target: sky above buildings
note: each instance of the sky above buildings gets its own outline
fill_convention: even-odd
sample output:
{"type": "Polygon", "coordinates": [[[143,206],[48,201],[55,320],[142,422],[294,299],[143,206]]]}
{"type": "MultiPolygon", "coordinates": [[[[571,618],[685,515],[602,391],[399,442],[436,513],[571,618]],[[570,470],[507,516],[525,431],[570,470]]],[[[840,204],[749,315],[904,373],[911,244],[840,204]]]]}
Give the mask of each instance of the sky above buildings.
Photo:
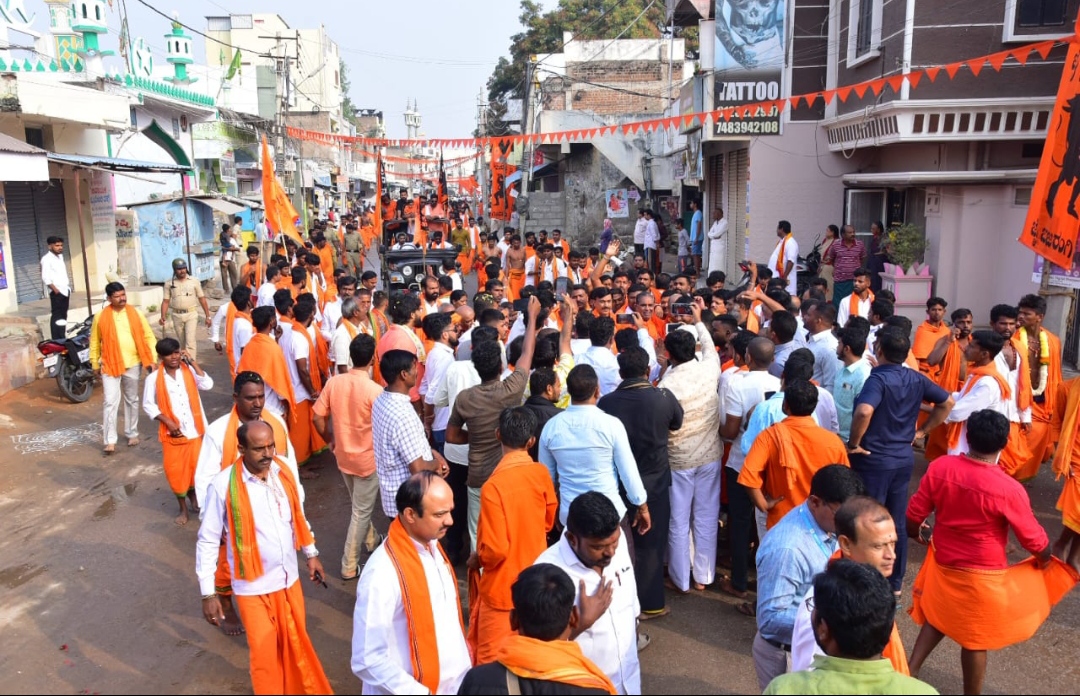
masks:
{"type": "MultiPolygon", "coordinates": [[[[518,0],[413,0],[409,2],[388,2],[372,0],[313,0],[303,3],[280,0],[145,0],[169,16],[177,10],[183,23],[205,33],[206,17],[230,14],[277,13],[293,28],[314,28],[324,24],[348,66],[352,101],[357,107],[383,110],[388,137],[405,137],[403,115],[407,101],[416,100],[423,117],[423,132],[429,137],[469,137],[476,125],[478,95],[486,95],[486,81],[499,57],[507,54],[511,36],[520,31],[518,0]]],[[[132,38],[142,37],[153,49],[156,61],[165,62],[164,36],[169,22],[137,0],[110,0],[109,23],[110,35],[102,40],[103,47],[115,49],[119,41],[121,1],[126,4],[132,38]]],[[[48,31],[48,14],[43,0],[22,0],[27,13],[36,13],[35,28],[42,33],[48,31]]],[[[206,55],[203,36],[193,35],[195,60],[202,62],[206,55]]],[[[541,0],[546,9],[554,7],[558,0],[541,0]]],[[[0,0],[15,6],[19,0],[0,0]]]]}

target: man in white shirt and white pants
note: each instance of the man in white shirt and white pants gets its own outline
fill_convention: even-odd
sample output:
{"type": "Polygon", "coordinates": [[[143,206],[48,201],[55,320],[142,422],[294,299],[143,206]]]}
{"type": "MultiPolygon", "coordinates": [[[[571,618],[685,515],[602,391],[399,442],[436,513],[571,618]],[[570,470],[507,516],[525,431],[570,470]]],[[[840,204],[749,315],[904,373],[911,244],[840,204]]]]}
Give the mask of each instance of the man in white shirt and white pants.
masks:
{"type": "Polygon", "coordinates": [[[41,259],[41,275],[42,283],[50,299],[51,315],[50,321],[51,339],[56,340],[64,340],[66,336],[66,328],[57,322],[62,321],[66,322],[71,290],[67,269],[62,256],[64,245],[63,239],[57,236],[51,236],[46,239],[49,250],[41,259]]]}
{"type": "Polygon", "coordinates": [[[729,224],[725,217],[722,207],[717,206],[715,210],[716,219],[708,231],[707,236],[709,242],[708,263],[708,272],[725,271],[725,263],[727,251],[727,236],[729,228],[729,224]]]}
{"type": "Polygon", "coordinates": [[[536,559],[535,564],[548,563],[563,569],[570,577],[578,593],[576,600],[580,622],[570,637],[579,643],[582,653],[609,676],[618,694],[642,694],[638,651],[637,618],[640,612],[635,576],[626,540],[619,525],[620,519],[614,504],[602,492],[590,491],[577,496],[570,505],[563,536],[536,559]],[[602,601],[611,601],[605,610],[602,601]]]}

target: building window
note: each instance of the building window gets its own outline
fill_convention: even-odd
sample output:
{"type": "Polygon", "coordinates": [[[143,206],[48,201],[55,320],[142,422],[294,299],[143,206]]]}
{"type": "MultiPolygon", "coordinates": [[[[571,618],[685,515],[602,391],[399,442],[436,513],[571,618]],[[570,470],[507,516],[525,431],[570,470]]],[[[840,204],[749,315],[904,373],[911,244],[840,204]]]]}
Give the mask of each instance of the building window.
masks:
{"type": "Polygon", "coordinates": [[[207,27],[208,31],[219,31],[226,32],[231,30],[231,23],[229,17],[207,17],[207,27]]]}
{"type": "Polygon", "coordinates": [[[1032,198],[1032,187],[1028,186],[1018,186],[1014,188],[1014,205],[1020,207],[1028,207],[1032,198]]]}
{"type": "Polygon", "coordinates": [[[846,193],[846,209],[845,219],[847,224],[853,225],[859,238],[866,242],[870,239],[871,225],[876,222],[885,222],[887,210],[887,189],[848,189],[846,193]]]}
{"type": "Polygon", "coordinates": [[[38,127],[28,127],[24,130],[26,143],[37,148],[46,149],[44,133],[44,128],[38,127]]]}
{"type": "Polygon", "coordinates": [[[1068,0],[1005,0],[1005,13],[1003,31],[1003,42],[1029,42],[1036,39],[1058,38],[1062,35],[1068,12],[1068,0]]]}
{"type": "Polygon", "coordinates": [[[880,50],[883,0],[850,0],[849,7],[847,61],[848,67],[861,64],[879,56],[880,50]]]}
{"type": "Polygon", "coordinates": [[[1066,0],[1018,0],[1016,23],[1021,27],[1037,27],[1060,26],[1064,25],[1067,4],[1066,0]]]}

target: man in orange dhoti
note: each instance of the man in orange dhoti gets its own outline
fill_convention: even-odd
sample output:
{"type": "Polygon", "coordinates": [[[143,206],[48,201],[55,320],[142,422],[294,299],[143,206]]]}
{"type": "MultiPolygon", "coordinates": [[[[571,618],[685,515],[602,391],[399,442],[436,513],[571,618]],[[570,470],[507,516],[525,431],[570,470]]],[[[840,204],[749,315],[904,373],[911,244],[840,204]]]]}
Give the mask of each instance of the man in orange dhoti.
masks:
{"type": "MultiPolygon", "coordinates": [[[[844,502],[837,511],[834,519],[839,548],[830,559],[830,565],[841,558],[874,567],[887,579],[892,575],[896,557],[897,532],[894,521],[888,509],[869,496],[855,496],[844,502]]],[[[805,601],[797,607],[791,645],[791,672],[810,669],[815,656],[825,654],[815,639],[810,609],[805,601]]],[[[889,641],[881,656],[890,661],[897,673],[909,675],[909,668],[901,637],[894,621],[889,641]]],[[[807,593],[808,598],[813,597],[813,587],[807,593]]]]}
{"type": "Polygon", "coordinates": [[[157,342],[156,351],[161,363],[145,381],[143,397],[143,410],[150,418],[159,421],[159,436],[163,449],[163,466],[170,488],[177,497],[180,511],[174,522],[183,527],[189,520],[188,503],[194,513],[199,511],[194,486],[194,476],[202,439],[207,424],[198,390],[207,391],[213,388],[213,379],[181,349],[178,341],[167,337],[157,342]]]}
{"type": "Polygon", "coordinates": [[[931,297],[927,302],[927,318],[916,330],[912,347],[912,352],[918,363],[918,369],[936,382],[940,371],[940,363],[932,365],[928,359],[938,342],[950,335],[951,329],[943,320],[947,306],[946,301],[939,297],[931,297]]]}
{"type": "Polygon", "coordinates": [[[226,621],[213,583],[222,536],[228,530],[227,552],[237,606],[247,635],[252,686],[255,694],[331,694],[332,690],[308,636],[296,553],[280,546],[283,539],[291,540],[307,556],[307,576],[314,582],[322,582],[323,570],[299,495],[299,482],[275,454],[275,433],[269,425],[258,421],[241,425],[236,436],[241,458],[214,478],[208,490],[204,518],[198,535],[196,569],[202,595],[203,616],[214,626],[226,621]]]}
{"type": "Polygon", "coordinates": [[[1074,569],[1052,557],[1048,537],[1034,515],[1025,489],[997,465],[997,459],[1009,440],[1011,427],[1006,415],[985,409],[972,414],[967,420],[968,453],[943,457],[931,463],[908,507],[906,524],[909,537],[930,546],[914,585],[911,617],[922,627],[910,660],[911,675],[917,677],[927,657],[946,635],[960,644],[964,694],[981,694],[986,668],[986,653],[1029,639],[1048,616],[1051,609],[1080,579],[1074,569]],[[1005,547],[1011,530],[1032,557],[1017,565],[1009,566],[1005,547]],[[931,536],[926,520],[936,512],[936,525],[931,536]]]}
{"type": "Polygon", "coordinates": [[[1012,336],[1012,342],[1018,352],[1026,358],[1032,395],[1031,412],[1031,428],[1027,435],[1027,443],[1030,450],[1029,458],[1014,475],[1018,480],[1025,481],[1036,476],[1042,463],[1051,457],[1056,440],[1053,436],[1052,429],[1055,401],[1062,378],[1061,364],[1062,348],[1059,338],[1041,326],[1047,307],[1046,299],[1038,295],[1030,294],[1021,298],[1018,307],[1018,320],[1020,327],[1012,336]]]}
{"type": "Polygon", "coordinates": [[[256,332],[242,354],[237,373],[248,371],[257,373],[262,377],[265,387],[265,409],[282,418],[286,424],[292,425],[294,395],[291,378],[283,351],[276,341],[275,336],[280,334],[276,310],[271,307],[259,307],[252,311],[252,323],[256,332]]]}
{"type": "Polygon", "coordinates": [[[746,488],[758,511],[767,513],[766,528],[771,529],[786,513],[806,501],[809,496],[811,481],[815,472],[825,466],[836,464],[849,466],[847,449],[837,435],[817,425],[812,417],[818,398],[817,387],[806,381],[796,381],[785,385],[783,408],[788,417],[764,430],[755,440],[745,460],[737,482],[746,488]]]}
{"type": "MultiPolygon", "coordinates": [[[[276,455],[296,478],[297,468],[288,437],[288,430],[280,417],[264,409],[266,390],[262,377],[254,372],[246,371],[239,373],[234,381],[233,394],[234,406],[229,412],[209,424],[203,435],[194,474],[194,489],[197,501],[205,508],[207,493],[213,478],[236,462],[239,455],[237,432],[240,425],[261,420],[273,428],[276,455]]],[[[228,635],[240,635],[243,630],[232,603],[231,579],[224,539],[220,547],[218,566],[214,580],[214,587],[224,614],[223,631],[228,635]]],[[[304,503],[304,489],[299,488],[300,502],[304,503]]]]}
{"type": "MultiPolygon", "coordinates": [[[[964,355],[972,333],[973,319],[971,311],[965,308],[959,308],[951,314],[952,325],[949,333],[939,339],[927,357],[926,361],[931,370],[937,369],[936,383],[951,394],[960,390],[967,378],[969,363],[964,355]]],[[[948,427],[939,427],[931,430],[927,435],[925,455],[927,461],[931,461],[948,453],[948,427]]]]}
{"type": "Polygon", "coordinates": [[[1080,378],[1074,378],[1059,385],[1057,392],[1053,395],[1055,399],[1053,435],[1057,445],[1053,461],[1053,469],[1057,479],[1065,478],[1063,489],[1057,502],[1057,509],[1062,512],[1063,529],[1053,548],[1055,557],[1066,559],[1069,564],[1080,571],[1080,438],[1077,431],[1080,420],[1080,378]]]}
{"type": "Polygon", "coordinates": [[[433,471],[422,471],[409,477],[399,488],[396,495],[397,516],[391,523],[386,541],[372,554],[361,573],[354,612],[351,668],[364,685],[366,693],[399,694],[411,693],[456,694],[464,676],[472,664],[465,638],[460,598],[453,568],[438,542],[452,524],[453,494],[451,487],[433,471]]]}
{"type": "MultiPolygon", "coordinates": [[[[522,693],[577,693],[566,688],[571,687],[615,694],[617,689],[602,670],[584,655],[578,643],[572,639],[581,622],[580,613],[575,605],[575,590],[572,580],[564,570],[552,564],[538,564],[522,570],[510,589],[513,606],[509,616],[514,632],[508,635],[492,661],[477,660],[478,665],[466,674],[457,694],[478,695],[497,693],[516,681],[522,693]],[[545,686],[536,682],[554,683],[560,686],[545,686]]],[[[590,601],[590,597],[583,595],[583,602],[590,601]]]]}
{"type": "Polygon", "coordinates": [[[511,246],[505,251],[503,267],[507,274],[507,299],[511,301],[520,299],[520,293],[526,282],[525,266],[528,256],[527,249],[523,247],[520,235],[515,234],[511,238],[511,246]]]}
{"type": "Polygon", "coordinates": [[[316,329],[313,338],[311,328],[316,306],[311,295],[302,295],[293,308],[292,330],[283,335],[282,342],[287,344],[283,348],[294,394],[293,404],[294,412],[290,427],[290,439],[296,453],[298,465],[302,466],[327,447],[325,442],[314,427],[312,407],[317,399],[327,376],[328,364],[325,357],[325,341],[316,329]]]}
{"type": "Polygon", "coordinates": [[[469,644],[475,654],[475,664],[485,664],[494,660],[505,640],[513,634],[510,618],[513,608],[510,587],[523,569],[531,565],[547,547],[546,536],[554,524],[558,500],[547,468],[530,457],[528,451],[535,441],[536,417],[528,408],[520,407],[502,411],[496,435],[502,446],[503,457],[488,480],[481,488],[479,521],[477,529],[477,549],[469,560],[470,578],[470,613],[469,644]]]}
{"type": "Polygon", "coordinates": [[[995,366],[1008,385],[1012,395],[1007,400],[1005,414],[1011,422],[1011,432],[1008,443],[1001,454],[1001,467],[1015,479],[1031,457],[1027,439],[1032,427],[1032,393],[1030,372],[1026,355],[1017,349],[1012,340],[1017,329],[1018,309],[1011,305],[998,304],[991,308],[991,329],[1000,335],[1005,341],[1003,348],[994,360],[995,366]]]}

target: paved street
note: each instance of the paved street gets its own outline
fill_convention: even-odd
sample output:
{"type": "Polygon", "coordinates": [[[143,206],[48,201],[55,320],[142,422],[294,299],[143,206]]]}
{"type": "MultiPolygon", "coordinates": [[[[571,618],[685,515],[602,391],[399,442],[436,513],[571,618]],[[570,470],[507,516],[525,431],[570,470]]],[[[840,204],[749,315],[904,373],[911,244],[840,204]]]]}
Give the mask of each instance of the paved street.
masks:
{"type": "MultiPolygon", "coordinates": [[[[182,529],[172,524],[176,504],[164,481],[154,427],[142,420],[143,444],[106,459],[99,451],[100,387],[89,404],[73,405],[62,400],[53,381],[41,381],[0,399],[0,442],[0,508],[3,512],[0,552],[0,612],[5,638],[0,648],[1,693],[250,693],[245,640],[226,637],[202,620],[194,569],[195,522],[182,529]]],[[[671,598],[672,616],[646,625],[654,642],[642,655],[645,693],[755,693],[756,687],[750,655],[753,622],[735,611],[733,602],[710,590],[701,595],[671,598]]],[[[307,508],[328,574],[329,590],[304,582],[310,634],[334,688],[338,693],[359,693],[360,685],[349,669],[354,584],[335,579],[349,507],[339,475],[329,458],[316,464],[322,476],[307,483],[307,508]]],[[[1074,693],[1080,676],[1076,647],[1080,641],[1080,594],[1074,592],[1060,605],[1034,640],[990,657],[987,693],[1074,693]]],[[[925,667],[923,678],[945,693],[960,693],[959,648],[946,641],[925,667]]],[[[1031,489],[1036,510],[1053,538],[1059,532],[1061,518],[1052,510],[1058,488],[1046,469],[1031,489]]],[[[211,420],[225,411],[229,402],[224,378],[204,401],[211,420]]],[[[215,379],[223,378],[224,363],[204,340],[199,350],[215,379]]],[[[917,630],[905,614],[899,622],[909,652],[917,630]]]]}

